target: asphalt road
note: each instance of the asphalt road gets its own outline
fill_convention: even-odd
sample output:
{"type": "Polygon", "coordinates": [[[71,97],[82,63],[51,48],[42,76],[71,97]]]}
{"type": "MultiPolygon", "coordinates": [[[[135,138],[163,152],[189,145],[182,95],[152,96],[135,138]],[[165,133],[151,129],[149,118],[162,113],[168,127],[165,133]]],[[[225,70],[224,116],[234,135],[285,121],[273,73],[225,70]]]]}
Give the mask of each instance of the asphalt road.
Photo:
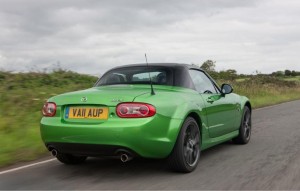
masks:
{"type": "Polygon", "coordinates": [[[59,189],[111,189],[109,190],[118,189],[187,189],[235,189],[244,190],[267,189],[300,190],[300,100],[278,105],[271,107],[259,109],[253,112],[253,121],[252,138],[249,144],[245,145],[235,145],[230,142],[223,144],[202,152],[201,158],[198,167],[194,172],[187,174],[183,174],[171,172],[167,169],[164,161],[160,160],[134,160],[124,164],[117,160],[90,158],[85,164],[78,166],[67,166],[60,163],[55,160],[50,162],[11,172],[0,174],[0,189],[20,189],[25,190],[40,189],[48,189],[52,190],[59,189]]]}

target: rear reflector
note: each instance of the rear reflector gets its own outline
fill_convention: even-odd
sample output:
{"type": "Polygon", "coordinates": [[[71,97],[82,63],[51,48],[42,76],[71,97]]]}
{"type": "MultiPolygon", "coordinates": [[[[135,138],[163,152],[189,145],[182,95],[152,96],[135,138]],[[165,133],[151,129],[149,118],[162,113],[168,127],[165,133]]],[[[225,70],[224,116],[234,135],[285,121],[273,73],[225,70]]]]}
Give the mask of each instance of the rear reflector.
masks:
{"type": "Polygon", "coordinates": [[[143,103],[128,102],[126,103],[121,103],[117,105],[116,112],[119,117],[124,118],[141,118],[150,117],[155,115],[156,111],[155,107],[149,104],[143,103]]]}

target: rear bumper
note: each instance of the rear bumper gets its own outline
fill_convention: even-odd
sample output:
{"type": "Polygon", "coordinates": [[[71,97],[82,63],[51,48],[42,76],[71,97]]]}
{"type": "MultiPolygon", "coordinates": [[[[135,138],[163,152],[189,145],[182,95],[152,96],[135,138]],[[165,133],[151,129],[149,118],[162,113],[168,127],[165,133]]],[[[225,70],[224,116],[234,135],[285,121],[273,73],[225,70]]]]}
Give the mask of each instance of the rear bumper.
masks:
{"type": "Polygon", "coordinates": [[[178,119],[171,119],[158,114],[153,117],[149,118],[131,119],[111,118],[104,122],[98,124],[68,123],[64,122],[58,117],[42,117],[40,129],[42,138],[47,147],[50,146],[55,147],[59,152],[66,153],[90,156],[115,156],[118,149],[124,149],[139,156],[147,158],[165,158],[171,153],[177,138],[178,133],[182,124],[182,120],[178,119]]]}

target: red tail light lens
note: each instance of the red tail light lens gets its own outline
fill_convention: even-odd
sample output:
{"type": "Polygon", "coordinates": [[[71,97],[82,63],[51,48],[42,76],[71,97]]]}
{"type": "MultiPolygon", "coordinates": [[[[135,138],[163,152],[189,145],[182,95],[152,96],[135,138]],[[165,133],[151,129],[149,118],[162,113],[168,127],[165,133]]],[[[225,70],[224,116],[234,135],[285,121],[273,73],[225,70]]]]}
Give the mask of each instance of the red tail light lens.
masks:
{"type": "Polygon", "coordinates": [[[117,105],[116,112],[119,117],[124,118],[140,118],[151,117],[151,116],[155,115],[156,111],[155,107],[149,104],[143,103],[119,103],[121,104],[117,105]]]}
{"type": "Polygon", "coordinates": [[[42,110],[43,116],[52,117],[56,114],[56,104],[52,102],[49,102],[45,103],[42,110]]]}

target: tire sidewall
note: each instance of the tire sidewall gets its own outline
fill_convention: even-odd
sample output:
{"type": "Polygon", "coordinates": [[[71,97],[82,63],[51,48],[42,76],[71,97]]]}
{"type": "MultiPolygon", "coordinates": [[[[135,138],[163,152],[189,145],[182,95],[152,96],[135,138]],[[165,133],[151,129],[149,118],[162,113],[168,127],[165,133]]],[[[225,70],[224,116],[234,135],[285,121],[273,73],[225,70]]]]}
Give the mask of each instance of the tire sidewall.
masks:
{"type": "Polygon", "coordinates": [[[194,170],[196,168],[199,161],[201,150],[201,136],[199,128],[197,122],[193,119],[194,118],[188,117],[185,121],[181,129],[180,134],[177,141],[176,146],[180,153],[179,154],[180,159],[184,165],[188,172],[190,172],[194,170]],[[186,161],[184,155],[184,141],[187,128],[192,124],[195,128],[197,128],[198,133],[199,137],[199,149],[198,153],[197,162],[192,166],[189,165],[186,161]]]}
{"type": "Polygon", "coordinates": [[[252,122],[252,118],[250,109],[246,106],[245,107],[243,113],[243,115],[240,127],[240,132],[238,132],[242,135],[241,139],[242,138],[244,144],[245,144],[249,142],[251,138],[252,122]],[[250,127],[249,138],[247,139],[248,138],[244,136],[245,134],[244,130],[245,132],[244,126],[243,126],[247,111],[248,113],[249,111],[250,119],[250,127]]]}

